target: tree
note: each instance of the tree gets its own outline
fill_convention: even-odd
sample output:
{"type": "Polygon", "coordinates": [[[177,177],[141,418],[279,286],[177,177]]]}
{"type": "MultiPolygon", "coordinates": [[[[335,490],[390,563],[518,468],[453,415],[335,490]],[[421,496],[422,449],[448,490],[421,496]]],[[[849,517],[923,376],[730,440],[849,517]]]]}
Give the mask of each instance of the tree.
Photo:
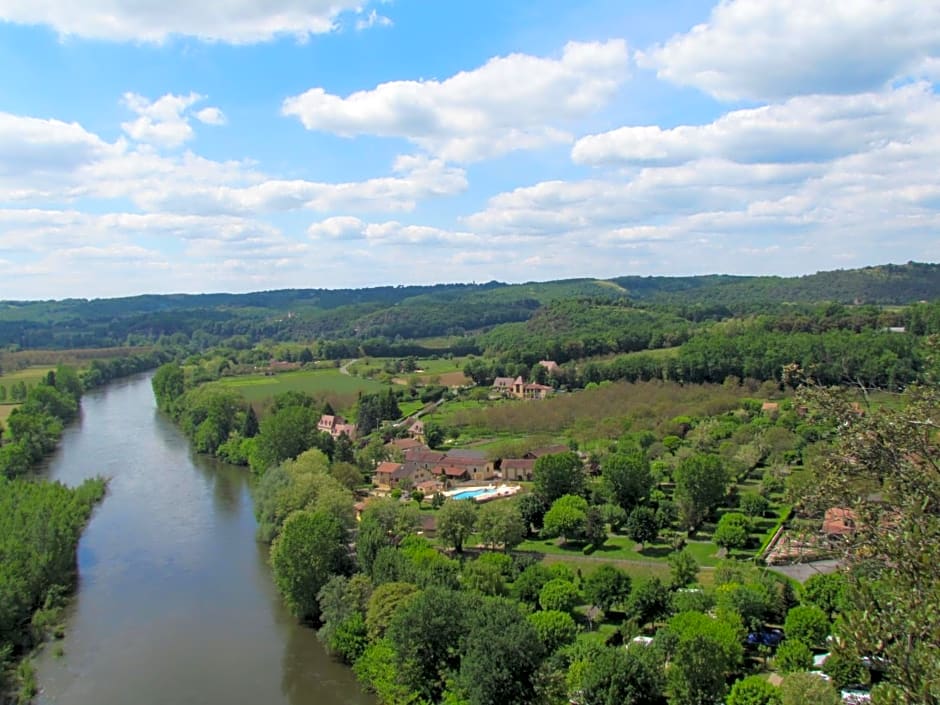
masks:
{"type": "Polygon", "coordinates": [[[546,537],[562,536],[563,542],[583,536],[587,517],[587,501],[582,497],[574,495],[563,495],[554,501],[544,518],[543,523],[542,535],[546,537]]]}
{"type": "Polygon", "coordinates": [[[272,546],[271,559],[275,582],[288,607],[295,615],[304,619],[316,619],[319,615],[318,593],[332,575],[343,574],[350,569],[345,529],[336,518],[326,514],[300,511],[290,515],[285,522],[281,533],[272,546]]]}
{"type": "Polygon", "coordinates": [[[350,490],[354,490],[363,484],[363,477],[361,472],[357,466],[348,462],[333,462],[328,473],[342,485],[350,490]]]}
{"type": "Polygon", "coordinates": [[[830,682],[814,674],[805,672],[797,672],[786,676],[780,686],[781,705],[806,705],[812,703],[812,705],[841,705],[842,701],[840,694],[834,689],[830,682]]]}
{"type": "Polygon", "coordinates": [[[636,585],[630,595],[625,611],[627,616],[641,626],[654,622],[666,614],[668,610],[670,601],[669,596],[669,591],[659,578],[654,576],[647,579],[636,585]]]}
{"type": "Polygon", "coordinates": [[[300,353],[298,359],[299,362],[303,364],[308,364],[314,362],[314,357],[312,352],[309,347],[304,347],[300,353]]]}
{"type": "Polygon", "coordinates": [[[641,450],[637,450],[631,453],[618,453],[610,455],[603,461],[601,472],[603,481],[609,490],[614,501],[626,511],[630,511],[649,496],[650,491],[654,484],[649,461],[641,450]]]}
{"type": "Polygon", "coordinates": [[[940,697],[935,685],[940,681],[940,661],[936,657],[940,627],[940,614],[935,601],[924,596],[940,594],[940,561],[936,561],[936,546],[940,541],[940,463],[938,459],[937,432],[940,427],[939,341],[930,338],[923,344],[924,385],[908,387],[903,403],[857,414],[846,397],[808,384],[800,393],[799,402],[808,406],[810,418],[824,429],[834,429],[831,448],[816,465],[817,485],[811,498],[817,507],[851,507],[857,516],[856,531],[845,543],[844,559],[848,567],[847,607],[839,617],[837,633],[846,648],[885,666],[884,681],[878,686],[880,698],[895,705],[938,705],[940,697]]]}
{"type": "Polygon", "coordinates": [[[579,702],[589,705],[659,705],[665,684],[663,663],[658,649],[632,644],[628,649],[606,647],[592,657],[582,670],[579,702]]]}
{"type": "Polygon", "coordinates": [[[773,685],[763,676],[753,675],[737,681],[733,684],[725,705],[781,705],[781,699],[779,689],[773,685]]]}
{"type": "Polygon", "coordinates": [[[472,534],[477,518],[477,511],[476,506],[472,501],[448,499],[444,502],[438,515],[438,525],[437,532],[440,539],[446,544],[453,547],[457,553],[462,553],[464,541],[472,534]]]}
{"type": "Polygon", "coordinates": [[[368,601],[366,609],[366,620],[367,632],[370,640],[374,641],[383,637],[390,623],[399,609],[419,593],[419,589],[411,583],[397,582],[387,582],[375,587],[368,601]]]}
{"type": "Polygon", "coordinates": [[[831,573],[829,574],[817,574],[810,577],[803,585],[802,600],[805,604],[814,605],[826,613],[830,620],[834,618],[837,613],[842,611],[845,605],[845,594],[847,587],[847,581],[841,573],[831,573]]]}
{"type": "Polygon", "coordinates": [[[294,458],[314,446],[314,437],[318,432],[316,428],[317,417],[309,406],[298,406],[285,407],[267,415],[261,422],[259,432],[256,437],[256,454],[250,459],[252,470],[260,474],[286,460],[294,458]]]}
{"type": "Polygon", "coordinates": [[[816,606],[808,605],[800,605],[792,608],[788,611],[784,625],[784,631],[788,639],[793,639],[801,641],[810,647],[823,644],[829,633],[830,625],[826,613],[816,606]]]}
{"type": "Polygon", "coordinates": [[[813,667],[813,654],[807,645],[799,640],[787,638],[778,648],[774,661],[775,668],[783,674],[807,671],[813,667]]]}
{"type": "Polygon", "coordinates": [[[539,606],[539,594],[544,585],[555,577],[549,568],[539,563],[527,567],[521,572],[512,585],[512,593],[519,600],[532,606],[539,606]]]}
{"type": "Polygon", "coordinates": [[[607,526],[600,508],[596,506],[591,506],[586,510],[583,537],[592,547],[596,549],[602,547],[608,538],[607,526]]]}
{"type": "Polygon", "coordinates": [[[528,619],[535,629],[538,638],[544,649],[545,653],[550,654],[554,653],[557,649],[574,641],[577,634],[577,625],[569,613],[555,610],[546,610],[528,614],[528,619]]]}
{"type": "Polygon", "coordinates": [[[747,543],[750,526],[750,522],[744,514],[734,512],[730,512],[723,515],[719,521],[713,536],[713,539],[716,544],[727,549],[744,547],[747,543]]]}
{"type": "Polygon", "coordinates": [[[385,634],[392,648],[399,681],[420,698],[430,702],[439,702],[444,689],[443,676],[459,672],[462,651],[459,646],[469,631],[470,606],[466,595],[456,591],[434,587],[413,596],[396,611],[385,634]]]}
{"type": "Polygon", "coordinates": [[[576,587],[569,581],[555,578],[549,581],[541,588],[539,595],[539,604],[543,610],[552,610],[570,613],[578,603],[580,599],[580,595],[576,587]]]}
{"type": "Polygon", "coordinates": [[[749,517],[756,518],[763,517],[769,507],[769,502],[767,498],[756,492],[748,492],[741,495],[739,501],[739,506],[742,512],[749,517]]]}
{"type": "Polygon", "coordinates": [[[518,505],[510,502],[501,501],[487,503],[481,507],[478,513],[476,527],[484,543],[494,548],[500,547],[509,552],[525,539],[526,529],[518,505]]]}
{"type": "Polygon", "coordinates": [[[631,584],[630,576],[623,571],[609,564],[602,564],[594,572],[589,574],[584,582],[584,589],[585,597],[594,605],[606,611],[610,611],[612,607],[623,604],[629,599],[631,584]]]}
{"type": "Polygon", "coordinates": [[[670,588],[676,590],[687,586],[695,582],[700,567],[694,557],[688,549],[684,549],[670,554],[667,559],[670,566],[670,588]]]}
{"type": "Polygon", "coordinates": [[[545,455],[537,459],[533,471],[533,478],[536,492],[548,506],[563,495],[583,495],[585,486],[585,477],[582,462],[575,452],[567,452],[558,454],[545,455]]]}
{"type": "Polygon", "coordinates": [[[672,705],[711,705],[724,696],[727,690],[726,678],[739,667],[744,656],[738,629],[732,623],[697,612],[684,612],[671,618],[665,629],[665,639],[669,644],[670,667],[667,673],[667,690],[669,701],[672,705]]]}
{"type": "Polygon", "coordinates": [[[464,563],[461,578],[461,585],[463,589],[477,592],[483,595],[492,596],[503,596],[506,592],[506,587],[502,571],[498,565],[478,559],[464,563]]]}
{"type": "MultiPolygon", "coordinates": [[[[861,658],[858,653],[853,651],[851,647],[841,644],[834,649],[826,659],[822,667],[824,672],[832,678],[833,685],[837,688],[844,688],[850,686],[869,683],[870,675],[863,665],[861,658]]],[[[935,695],[928,690],[926,694],[930,696],[935,695]]]]}
{"type": "Polygon", "coordinates": [[[683,459],[679,463],[674,473],[675,484],[674,499],[677,504],[681,518],[689,530],[694,530],[713,510],[724,498],[728,479],[726,471],[719,457],[714,455],[696,454],[683,459]]]}
{"type": "Polygon", "coordinates": [[[241,436],[244,438],[252,438],[256,436],[260,430],[258,418],[253,406],[249,404],[245,414],[244,421],[241,428],[241,436]]]}
{"type": "Polygon", "coordinates": [[[625,526],[627,535],[634,541],[640,544],[644,544],[652,542],[657,538],[659,531],[659,526],[656,518],[655,511],[648,507],[642,506],[636,506],[630,513],[625,526]]]}
{"type": "Polygon", "coordinates": [[[542,498],[536,494],[523,494],[516,502],[526,528],[526,534],[529,535],[533,527],[538,531],[542,529],[544,516],[547,510],[547,506],[542,498]]]}
{"type": "Polygon", "coordinates": [[[168,363],[159,367],[155,373],[151,382],[158,407],[162,410],[172,414],[176,411],[177,407],[176,403],[185,391],[183,370],[181,366],[175,363],[168,363]]]}
{"type": "Polygon", "coordinates": [[[458,679],[460,687],[469,705],[513,705],[536,702],[537,675],[544,652],[534,625],[524,615],[517,603],[505,599],[487,598],[480,607],[469,614],[469,633],[464,641],[458,679]]]}

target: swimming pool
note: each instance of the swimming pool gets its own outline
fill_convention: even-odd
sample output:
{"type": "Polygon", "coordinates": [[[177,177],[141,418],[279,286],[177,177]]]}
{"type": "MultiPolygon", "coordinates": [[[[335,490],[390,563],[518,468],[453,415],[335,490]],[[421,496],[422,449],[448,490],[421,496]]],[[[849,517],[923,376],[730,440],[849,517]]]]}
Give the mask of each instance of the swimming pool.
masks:
{"type": "Polygon", "coordinates": [[[468,499],[473,499],[488,494],[495,493],[495,490],[487,488],[483,488],[481,489],[467,490],[456,493],[451,496],[451,499],[459,500],[468,499]]]}

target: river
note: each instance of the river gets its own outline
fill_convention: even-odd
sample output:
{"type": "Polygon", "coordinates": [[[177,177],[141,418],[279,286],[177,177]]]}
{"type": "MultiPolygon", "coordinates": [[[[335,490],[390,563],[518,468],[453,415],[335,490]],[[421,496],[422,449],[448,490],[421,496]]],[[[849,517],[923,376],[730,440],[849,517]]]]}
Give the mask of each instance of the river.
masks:
{"type": "Polygon", "coordinates": [[[299,626],[281,604],[266,563],[267,549],[254,540],[255,524],[246,471],[194,454],[179,429],[156,411],[149,376],[138,376],[85,395],[80,420],[67,429],[57,451],[48,461],[45,476],[72,486],[98,473],[110,478],[109,492],[89,523],[79,546],[79,588],[66,616],[67,633],[61,644],[65,654],[56,656],[56,644],[47,645],[38,661],[39,704],[90,705],[364,705],[376,702],[361,690],[350,669],[329,659],[312,630],[299,626]]]}

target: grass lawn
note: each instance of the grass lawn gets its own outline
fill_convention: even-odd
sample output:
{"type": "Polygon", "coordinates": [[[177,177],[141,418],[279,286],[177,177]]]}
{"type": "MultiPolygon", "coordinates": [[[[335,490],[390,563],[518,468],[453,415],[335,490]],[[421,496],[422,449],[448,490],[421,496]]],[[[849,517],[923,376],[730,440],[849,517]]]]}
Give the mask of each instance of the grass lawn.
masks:
{"type": "Polygon", "coordinates": [[[6,385],[9,393],[9,388],[11,384],[21,381],[25,382],[29,386],[39,383],[46,375],[49,371],[55,368],[51,366],[36,366],[3,373],[0,377],[0,384],[6,385]]]}
{"type": "Polygon", "coordinates": [[[323,369],[288,372],[272,376],[255,375],[226,378],[217,383],[237,391],[249,402],[262,401],[288,391],[297,391],[309,394],[320,394],[329,392],[340,394],[374,393],[385,389],[386,385],[370,380],[342,374],[337,369],[323,369]]]}
{"type": "MultiPolygon", "coordinates": [[[[609,559],[659,563],[668,571],[667,556],[673,552],[670,544],[656,544],[646,545],[641,553],[635,550],[635,542],[627,537],[612,535],[603,546],[597,549],[588,557],[602,560],[609,559]]],[[[565,546],[559,545],[556,538],[546,540],[531,540],[523,542],[516,550],[536,552],[556,556],[574,556],[583,557],[582,544],[578,542],[572,542],[565,546]]],[[[718,548],[713,542],[689,541],[686,546],[700,565],[714,567],[719,561],[716,555],[718,548]]]]}
{"type": "Polygon", "coordinates": [[[412,415],[424,407],[426,403],[416,400],[415,401],[399,402],[399,407],[404,418],[412,415]]]}

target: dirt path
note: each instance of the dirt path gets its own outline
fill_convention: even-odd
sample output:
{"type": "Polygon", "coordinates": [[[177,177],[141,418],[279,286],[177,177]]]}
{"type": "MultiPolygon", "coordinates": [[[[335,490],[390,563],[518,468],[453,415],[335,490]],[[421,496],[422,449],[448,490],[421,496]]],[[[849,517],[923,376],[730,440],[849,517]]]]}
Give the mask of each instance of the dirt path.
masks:
{"type": "Polygon", "coordinates": [[[344,375],[350,375],[348,367],[358,361],[358,359],[354,358],[344,364],[339,368],[339,372],[344,375]]]}

